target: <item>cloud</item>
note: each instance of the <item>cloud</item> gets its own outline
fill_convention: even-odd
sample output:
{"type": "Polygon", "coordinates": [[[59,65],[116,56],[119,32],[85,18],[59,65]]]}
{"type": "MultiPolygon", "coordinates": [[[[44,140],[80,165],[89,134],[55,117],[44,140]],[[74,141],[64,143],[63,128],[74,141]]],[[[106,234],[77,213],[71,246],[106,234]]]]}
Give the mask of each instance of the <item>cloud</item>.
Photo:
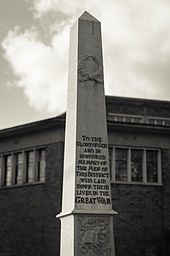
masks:
{"type": "Polygon", "coordinates": [[[136,97],[164,99],[168,97],[164,92],[165,88],[167,91],[167,80],[169,80],[169,72],[164,72],[169,65],[170,51],[170,37],[168,32],[170,25],[170,5],[163,1],[153,1],[127,1],[123,5],[123,1],[120,1],[110,7],[110,12],[106,12],[102,13],[104,38],[105,56],[106,92],[113,95],[118,95],[136,97]]]}
{"type": "Polygon", "coordinates": [[[86,9],[85,5],[86,7],[87,0],[85,0],[81,3],[77,0],[67,1],[69,0],[32,0],[32,12],[33,10],[35,20],[39,20],[40,22],[46,26],[47,26],[50,31],[51,32],[58,33],[62,31],[64,27],[72,24],[78,16],[77,17],[78,13],[82,13],[86,9]]]}
{"type": "Polygon", "coordinates": [[[40,40],[40,30],[36,27],[32,27],[21,34],[18,27],[9,32],[2,44],[7,59],[11,65],[15,74],[18,78],[13,85],[23,87],[31,105],[38,110],[56,114],[64,110],[66,99],[67,75],[68,45],[68,27],[84,10],[88,10],[102,22],[104,56],[105,86],[107,94],[125,96],[149,98],[167,99],[170,91],[169,87],[170,75],[169,69],[170,49],[170,35],[169,31],[170,23],[170,6],[167,1],[161,0],[145,0],[141,1],[129,0],[124,1],[122,0],[99,0],[84,1],[74,0],[32,0],[32,10],[34,14],[34,19],[40,22],[41,26],[41,33],[48,34],[49,39],[47,44],[40,40]]]}
{"type": "Polygon", "coordinates": [[[54,10],[60,13],[62,13],[66,15],[70,15],[70,13],[72,14],[78,10],[80,10],[83,8],[80,6],[87,4],[87,2],[86,0],[81,3],[77,0],[67,1],[69,0],[47,0],[49,1],[43,0],[36,0],[32,2],[34,3],[33,4],[36,15],[39,17],[52,10],[54,10]]]}
{"type": "Polygon", "coordinates": [[[3,41],[2,45],[5,51],[5,55],[7,59],[10,63],[14,72],[18,79],[14,81],[14,85],[19,87],[23,87],[25,93],[29,100],[30,105],[35,107],[39,111],[44,111],[48,113],[60,113],[65,109],[66,99],[65,95],[67,83],[67,72],[65,72],[67,68],[67,63],[68,55],[67,57],[68,39],[67,37],[68,33],[66,30],[52,38],[52,45],[48,46],[38,40],[37,35],[35,28],[28,30],[23,33],[19,33],[18,27],[14,31],[9,32],[7,38],[3,41]],[[60,49],[65,49],[65,51],[60,49]]]}

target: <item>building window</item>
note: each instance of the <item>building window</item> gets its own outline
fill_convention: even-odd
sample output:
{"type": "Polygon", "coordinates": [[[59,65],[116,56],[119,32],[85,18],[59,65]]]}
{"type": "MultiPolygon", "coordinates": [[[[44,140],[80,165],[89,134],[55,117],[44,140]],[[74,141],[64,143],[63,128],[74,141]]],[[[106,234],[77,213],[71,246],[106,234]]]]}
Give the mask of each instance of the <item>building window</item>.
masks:
{"type": "Polygon", "coordinates": [[[170,122],[169,118],[164,118],[152,117],[148,117],[148,123],[154,125],[162,125],[160,126],[164,125],[162,126],[168,125],[169,120],[170,122]]]}
{"type": "Polygon", "coordinates": [[[158,182],[158,166],[157,155],[158,155],[157,151],[155,151],[147,150],[146,153],[146,160],[147,176],[147,182],[158,182]]]}
{"type": "Polygon", "coordinates": [[[143,116],[135,115],[124,114],[122,113],[123,114],[119,113],[108,113],[108,120],[111,121],[119,122],[134,123],[143,123],[143,118],[144,120],[143,116]]]}
{"type": "Polygon", "coordinates": [[[142,171],[142,152],[143,154],[142,150],[136,149],[131,149],[131,180],[134,181],[138,182],[142,182],[143,178],[142,171]]]}
{"type": "Polygon", "coordinates": [[[45,182],[46,174],[46,152],[44,148],[42,149],[35,149],[23,152],[12,153],[7,155],[1,155],[0,158],[0,187],[15,185],[19,185],[32,183],[39,182],[45,182]]]}
{"type": "Polygon", "coordinates": [[[14,165],[15,171],[14,169],[15,173],[15,182],[13,183],[18,184],[22,184],[23,182],[23,154],[21,153],[17,153],[15,154],[14,155],[14,165]]]}
{"type": "Polygon", "coordinates": [[[120,148],[115,151],[115,164],[116,180],[119,181],[127,181],[127,149],[124,149],[120,148]]]}
{"type": "Polygon", "coordinates": [[[154,184],[158,183],[160,184],[162,183],[161,176],[161,154],[160,150],[135,148],[117,147],[114,147],[110,148],[110,156],[111,164],[110,162],[111,170],[111,175],[112,181],[117,182],[121,182],[142,183],[154,184]]]}
{"type": "Polygon", "coordinates": [[[46,153],[44,149],[41,149],[36,152],[38,152],[37,167],[37,180],[43,182],[45,181],[45,177],[46,171],[45,173],[46,167],[46,153]]]}
{"type": "Polygon", "coordinates": [[[35,178],[35,151],[31,150],[31,151],[26,152],[26,183],[33,183],[35,178]]]}
{"type": "Polygon", "coordinates": [[[4,156],[4,186],[8,186],[12,185],[12,155],[8,155],[4,156]]]}

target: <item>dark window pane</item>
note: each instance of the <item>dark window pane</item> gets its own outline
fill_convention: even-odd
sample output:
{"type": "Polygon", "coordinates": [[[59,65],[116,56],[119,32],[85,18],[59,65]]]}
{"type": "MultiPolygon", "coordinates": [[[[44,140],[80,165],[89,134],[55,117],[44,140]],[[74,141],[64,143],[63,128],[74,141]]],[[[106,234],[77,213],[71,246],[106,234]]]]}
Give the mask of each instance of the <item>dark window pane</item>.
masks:
{"type": "Polygon", "coordinates": [[[142,181],[142,152],[143,152],[142,150],[132,149],[131,152],[131,180],[134,181],[142,181]]]}
{"type": "Polygon", "coordinates": [[[165,125],[170,126],[170,120],[165,120],[165,125]]]}
{"type": "Polygon", "coordinates": [[[117,148],[115,152],[115,162],[116,176],[116,180],[119,181],[127,181],[127,149],[125,149],[117,148]]]}
{"type": "Polygon", "coordinates": [[[157,121],[157,125],[163,125],[163,120],[159,119],[155,120],[157,121]]]}
{"type": "Polygon", "coordinates": [[[23,160],[22,153],[18,153],[16,154],[15,155],[15,184],[22,184],[23,172],[23,160]]]}
{"type": "Polygon", "coordinates": [[[38,150],[38,181],[42,181],[43,182],[45,181],[46,167],[46,153],[44,149],[40,149],[42,150],[38,150]]]}
{"type": "Polygon", "coordinates": [[[110,178],[112,181],[112,160],[113,148],[109,147],[109,160],[110,174],[110,178]]]}
{"type": "Polygon", "coordinates": [[[27,173],[26,182],[31,183],[35,182],[34,181],[34,177],[35,163],[35,156],[34,151],[31,151],[27,152],[27,164],[26,169],[27,167],[27,173]]]}
{"type": "Polygon", "coordinates": [[[126,117],[125,121],[126,119],[126,122],[131,122],[132,118],[133,117],[126,117]]]}
{"type": "Polygon", "coordinates": [[[158,159],[157,161],[158,152],[156,151],[151,150],[147,150],[146,152],[147,170],[147,182],[158,182],[158,165],[157,163],[158,159]]]}
{"type": "Polygon", "coordinates": [[[134,122],[136,123],[140,123],[141,122],[141,118],[139,117],[134,117],[134,122]]]}
{"type": "Polygon", "coordinates": [[[123,122],[123,116],[117,116],[117,121],[122,122],[123,122]]]}
{"type": "Polygon", "coordinates": [[[149,119],[149,124],[155,124],[155,120],[153,119],[149,119]]]}
{"type": "Polygon", "coordinates": [[[4,185],[8,186],[12,185],[12,159],[11,155],[7,155],[9,156],[5,156],[5,180],[4,184],[5,183],[4,185]]]}

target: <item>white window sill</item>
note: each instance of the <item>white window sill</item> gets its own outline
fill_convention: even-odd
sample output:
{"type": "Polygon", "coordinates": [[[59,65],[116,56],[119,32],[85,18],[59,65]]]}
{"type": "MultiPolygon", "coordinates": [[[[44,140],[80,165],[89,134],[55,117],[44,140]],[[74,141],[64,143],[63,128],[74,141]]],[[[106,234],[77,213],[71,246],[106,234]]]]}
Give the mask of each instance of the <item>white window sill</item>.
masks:
{"type": "Polygon", "coordinates": [[[29,183],[19,184],[7,186],[2,186],[1,185],[0,190],[6,189],[21,188],[26,186],[41,185],[46,183],[44,182],[35,182],[33,183],[29,183]]]}
{"type": "Polygon", "coordinates": [[[157,181],[157,183],[153,183],[149,182],[148,183],[140,182],[135,182],[121,181],[111,181],[111,184],[117,184],[132,185],[139,185],[154,186],[163,186],[163,184],[162,183],[158,183],[157,181]]]}

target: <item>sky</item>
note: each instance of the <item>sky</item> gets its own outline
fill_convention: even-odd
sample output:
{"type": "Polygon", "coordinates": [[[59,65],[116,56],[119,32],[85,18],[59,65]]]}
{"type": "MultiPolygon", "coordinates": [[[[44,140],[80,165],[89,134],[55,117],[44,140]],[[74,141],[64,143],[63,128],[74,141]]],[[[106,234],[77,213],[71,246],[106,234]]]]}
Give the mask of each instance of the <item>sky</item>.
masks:
{"type": "Polygon", "coordinates": [[[67,85],[68,63],[69,33],[70,27],[84,11],[88,11],[100,21],[102,25],[102,37],[104,65],[105,95],[109,95],[142,98],[165,100],[170,100],[170,1],[164,0],[70,0],[0,0],[0,114],[1,118],[0,125],[0,129],[40,120],[56,116],[66,111],[67,85]]]}

